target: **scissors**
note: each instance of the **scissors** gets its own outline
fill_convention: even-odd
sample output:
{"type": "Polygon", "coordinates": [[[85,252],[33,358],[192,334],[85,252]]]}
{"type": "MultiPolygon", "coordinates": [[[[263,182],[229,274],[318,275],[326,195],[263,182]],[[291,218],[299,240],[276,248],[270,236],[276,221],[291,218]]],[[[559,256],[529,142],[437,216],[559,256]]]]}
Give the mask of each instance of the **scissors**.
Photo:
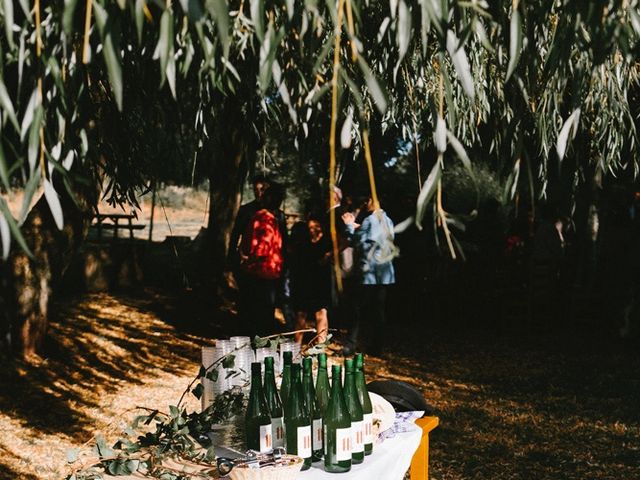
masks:
{"type": "Polygon", "coordinates": [[[244,465],[250,468],[261,468],[263,467],[282,464],[282,458],[285,453],[285,449],[281,447],[277,447],[270,452],[260,453],[253,450],[248,450],[245,454],[244,458],[238,458],[218,457],[216,461],[218,472],[223,476],[228,475],[236,466],[244,465]]]}

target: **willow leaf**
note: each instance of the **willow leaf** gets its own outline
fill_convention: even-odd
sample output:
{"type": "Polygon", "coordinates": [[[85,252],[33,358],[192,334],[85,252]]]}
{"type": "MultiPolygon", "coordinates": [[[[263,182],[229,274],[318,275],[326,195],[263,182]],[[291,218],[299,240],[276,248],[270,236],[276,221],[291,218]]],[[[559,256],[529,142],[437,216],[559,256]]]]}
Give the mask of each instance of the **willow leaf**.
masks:
{"type": "Polygon", "coordinates": [[[415,221],[416,227],[420,230],[422,230],[422,222],[429,203],[434,195],[438,181],[441,177],[442,172],[441,167],[441,161],[442,157],[440,153],[435,164],[423,185],[421,189],[417,200],[415,221]]]}
{"type": "Polygon", "coordinates": [[[256,35],[261,43],[264,41],[264,0],[250,0],[250,9],[251,19],[253,23],[255,29],[256,35]]]}
{"type": "Polygon", "coordinates": [[[409,227],[415,223],[415,217],[411,216],[401,222],[395,225],[394,228],[394,233],[398,234],[402,233],[408,229],[409,227]]]}
{"type": "Polygon", "coordinates": [[[0,104],[8,116],[12,124],[15,128],[17,132],[20,132],[20,127],[19,127],[13,104],[0,74],[0,104]]]}
{"type": "Polygon", "coordinates": [[[29,4],[30,2],[27,0],[18,0],[18,1],[25,16],[29,22],[30,23],[32,23],[31,8],[29,4]]]}
{"type": "Polygon", "coordinates": [[[68,36],[72,34],[73,28],[73,22],[76,6],[78,0],[64,0],[64,8],[62,22],[64,32],[68,36]]]}
{"type": "Polygon", "coordinates": [[[349,89],[352,94],[355,101],[356,106],[361,114],[364,110],[364,103],[361,91],[359,87],[355,83],[349,76],[345,69],[340,69],[339,74],[345,82],[349,88],[349,89]]]}
{"type": "Polygon", "coordinates": [[[424,57],[427,54],[428,36],[430,30],[431,20],[429,10],[427,5],[429,0],[419,0],[421,7],[421,33],[422,53],[424,57]]]}
{"type": "Polygon", "coordinates": [[[25,136],[29,129],[33,120],[36,109],[40,106],[40,97],[38,88],[36,87],[33,91],[26,108],[22,121],[20,133],[20,137],[21,141],[24,141],[25,136]]]}
{"type": "Polygon", "coordinates": [[[142,42],[142,38],[144,22],[144,14],[145,0],[135,0],[134,12],[136,29],[138,39],[138,43],[141,44],[142,42]]]}
{"type": "Polygon", "coordinates": [[[398,59],[394,71],[394,83],[396,78],[398,70],[409,48],[411,37],[412,23],[411,12],[404,0],[400,0],[398,11],[398,15],[396,27],[396,40],[398,47],[398,59]]]}
{"type": "Polygon", "coordinates": [[[565,155],[569,140],[571,140],[575,137],[579,123],[580,113],[580,108],[576,108],[565,122],[558,136],[556,147],[559,160],[562,161],[565,155]]]}
{"type": "Polygon", "coordinates": [[[460,42],[453,31],[449,30],[447,33],[447,40],[446,42],[447,50],[453,62],[456,73],[459,81],[469,99],[473,100],[475,96],[474,87],[474,83],[470,68],[469,62],[463,47],[458,48],[460,42]]]}
{"type": "Polygon", "coordinates": [[[229,15],[228,5],[226,0],[207,0],[207,8],[213,17],[217,28],[218,36],[223,47],[223,53],[225,57],[228,57],[231,39],[229,33],[230,20],[229,15]]]}
{"type": "Polygon", "coordinates": [[[102,6],[97,2],[93,2],[96,22],[102,38],[102,50],[107,70],[109,81],[118,108],[121,112],[123,101],[123,88],[121,62],[120,58],[118,40],[116,31],[113,27],[113,23],[109,21],[110,17],[102,6]]]}
{"type": "Polygon", "coordinates": [[[43,117],[43,110],[41,105],[36,108],[33,121],[30,123],[27,153],[29,168],[32,173],[35,171],[40,151],[40,130],[43,117]]]}
{"type": "Polygon", "coordinates": [[[344,122],[341,130],[340,139],[342,148],[346,149],[350,148],[352,140],[353,113],[353,109],[350,107],[347,117],[344,122]]]}
{"type": "Polygon", "coordinates": [[[167,70],[167,66],[171,52],[171,48],[173,41],[173,21],[171,12],[169,10],[165,10],[162,15],[160,23],[160,30],[158,43],[156,47],[160,62],[161,86],[163,85],[166,78],[167,70]]]}
{"type": "Polygon", "coordinates": [[[10,251],[11,238],[9,225],[3,213],[0,213],[0,243],[2,247],[2,257],[5,261],[7,259],[10,251]]]}
{"type": "Polygon", "coordinates": [[[358,56],[358,63],[364,75],[367,86],[377,108],[381,114],[384,114],[388,105],[387,96],[370,68],[362,56],[358,56]]]}
{"type": "Polygon", "coordinates": [[[7,192],[10,190],[9,175],[5,156],[1,138],[0,139],[0,181],[4,187],[7,192]]]}
{"type": "Polygon", "coordinates": [[[518,64],[522,48],[522,28],[519,10],[516,7],[513,11],[510,23],[510,33],[509,56],[509,62],[505,82],[510,78],[518,64]]]}
{"type": "Polygon", "coordinates": [[[472,177],[474,177],[474,174],[472,166],[471,161],[464,147],[454,134],[450,131],[447,130],[446,134],[448,139],[449,143],[461,161],[463,165],[472,177]]]}
{"type": "Polygon", "coordinates": [[[184,12],[186,13],[190,21],[194,23],[203,20],[204,12],[201,4],[199,0],[180,0],[180,3],[184,12]]]}
{"type": "Polygon", "coordinates": [[[58,194],[52,184],[48,179],[44,179],[44,194],[50,210],[56,225],[59,230],[62,230],[64,223],[62,208],[58,194]]]}
{"type": "Polygon", "coordinates": [[[637,7],[629,6],[628,9],[629,14],[632,27],[635,32],[637,36],[640,36],[640,14],[637,9],[637,7]]]}
{"type": "Polygon", "coordinates": [[[24,252],[31,258],[33,258],[33,256],[18,225],[12,215],[4,199],[0,196],[0,215],[2,215],[9,228],[10,232],[12,233],[13,237],[24,252]]]}
{"type": "Polygon", "coordinates": [[[3,0],[2,4],[4,12],[4,20],[5,30],[7,41],[11,50],[15,49],[15,44],[13,38],[14,15],[13,6],[13,0],[3,0]]]}
{"type": "Polygon", "coordinates": [[[520,159],[517,159],[515,163],[512,171],[509,176],[505,185],[503,197],[504,204],[505,203],[513,199],[517,190],[518,180],[519,182],[520,166],[520,159]]]}

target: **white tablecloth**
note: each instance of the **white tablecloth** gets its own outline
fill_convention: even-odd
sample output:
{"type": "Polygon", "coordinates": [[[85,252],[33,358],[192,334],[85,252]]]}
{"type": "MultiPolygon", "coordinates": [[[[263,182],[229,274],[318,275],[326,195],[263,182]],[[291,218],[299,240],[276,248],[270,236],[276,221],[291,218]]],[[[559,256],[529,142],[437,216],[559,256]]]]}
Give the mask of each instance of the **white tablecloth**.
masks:
{"type": "Polygon", "coordinates": [[[392,438],[387,438],[380,444],[374,446],[373,454],[365,457],[363,464],[353,465],[351,471],[341,474],[324,472],[323,462],[315,462],[310,469],[299,474],[297,480],[338,480],[342,478],[353,480],[402,480],[411,463],[412,458],[420,443],[423,431],[415,424],[406,426],[407,432],[398,433],[392,438]]]}

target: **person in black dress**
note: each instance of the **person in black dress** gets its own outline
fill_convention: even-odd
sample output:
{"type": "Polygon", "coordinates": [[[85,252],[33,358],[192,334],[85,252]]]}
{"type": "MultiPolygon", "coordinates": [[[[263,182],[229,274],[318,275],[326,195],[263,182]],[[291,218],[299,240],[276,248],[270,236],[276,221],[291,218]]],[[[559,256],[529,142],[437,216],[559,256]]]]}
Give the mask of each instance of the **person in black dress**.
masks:
{"type": "MultiPolygon", "coordinates": [[[[291,281],[291,296],[296,315],[295,326],[297,330],[306,328],[306,321],[309,315],[313,315],[315,319],[318,341],[322,342],[326,339],[328,330],[328,310],[331,304],[331,242],[326,230],[318,218],[310,216],[306,222],[298,222],[292,229],[290,241],[289,258],[291,281]]],[[[295,335],[296,342],[302,343],[303,333],[295,335]]]]}

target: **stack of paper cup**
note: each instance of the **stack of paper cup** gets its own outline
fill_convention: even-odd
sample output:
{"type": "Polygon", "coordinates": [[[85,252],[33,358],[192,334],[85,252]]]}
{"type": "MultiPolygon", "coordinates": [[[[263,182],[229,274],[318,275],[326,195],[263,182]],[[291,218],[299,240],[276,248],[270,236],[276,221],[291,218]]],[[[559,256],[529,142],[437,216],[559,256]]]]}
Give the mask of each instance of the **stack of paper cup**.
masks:
{"type": "Polygon", "coordinates": [[[232,343],[228,340],[216,340],[215,351],[214,357],[217,363],[216,368],[218,373],[216,381],[214,383],[214,393],[219,394],[231,388],[229,380],[227,377],[227,371],[223,368],[221,359],[232,352],[233,348],[232,343]]]}
{"type": "Polygon", "coordinates": [[[256,362],[262,364],[263,364],[265,358],[269,356],[271,356],[271,351],[269,347],[261,347],[256,349],[255,354],[256,362]]]}
{"type": "Polygon", "coordinates": [[[229,379],[231,387],[237,386],[243,389],[248,390],[250,386],[251,368],[251,363],[255,361],[254,353],[251,344],[250,338],[243,336],[233,336],[229,341],[233,347],[234,350],[233,355],[235,356],[234,367],[228,370],[235,371],[229,379]]]}
{"type": "MultiPolygon", "coordinates": [[[[203,387],[203,392],[201,398],[201,405],[203,411],[213,403],[214,397],[214,382],[204,377],[201,378],[201,383],[203,387]]],[[[215,361],[215,347],[202,347],[202,366],[207,370],[215,361]]]]}
{"type": "Polygon", "coordinates": [[[280,375],[282,372],[282,367],[283,363],[282,356],[283,352],[288,351],[292,351],[293,362],[300,362],[301,360],[299,356],[301,348],[299,344],[292,339],[286,338],[280,345],[280,356],[279,354],[280,361],[280,368],[277,370],[280,375]]]}
{"type": "Polygon", "coordinates": [[[276,348],[271,348],[270,346],[267,346],[256,349],[256,362],[263,364],[266,357],[272,357],[274,360],[274,371],[278,372],[279,364],[279,357],[276,348]]]}

